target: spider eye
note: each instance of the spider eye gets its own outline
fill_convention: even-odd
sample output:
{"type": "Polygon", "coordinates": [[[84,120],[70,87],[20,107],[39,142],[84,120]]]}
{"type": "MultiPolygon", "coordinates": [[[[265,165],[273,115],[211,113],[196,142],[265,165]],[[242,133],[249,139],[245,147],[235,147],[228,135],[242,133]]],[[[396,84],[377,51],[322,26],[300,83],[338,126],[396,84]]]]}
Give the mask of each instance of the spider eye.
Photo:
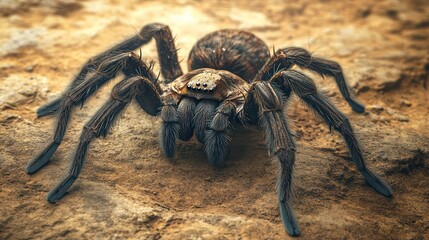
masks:
{"type": "Polygon", "coordinates": [[[207,87],[207,83],[203,83],[203,86],[206,87],[207,87]]]}
{"type": "Polygon", "coordinates": [[[196,86],[200,86],[200,83],[198,82],[197,81],[196,86]]]}

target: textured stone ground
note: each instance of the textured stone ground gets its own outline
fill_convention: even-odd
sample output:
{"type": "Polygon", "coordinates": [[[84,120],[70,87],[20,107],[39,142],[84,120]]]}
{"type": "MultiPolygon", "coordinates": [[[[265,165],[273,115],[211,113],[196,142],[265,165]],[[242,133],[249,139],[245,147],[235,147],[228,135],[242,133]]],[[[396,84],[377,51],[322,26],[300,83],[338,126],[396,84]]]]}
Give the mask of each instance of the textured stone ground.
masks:
{"type": "MultiPolygon", "coordinates": [[[[159,1],[103,1],[99,0],[23,1],[0,1],[0,239],[56,239],[60,238],[117,239],[125,238],[150,239],[288,239],[281,223],[275,193],[277,162],[267,155],[262,133],[256,130],[239,129],[234,133],[226,169],[216,170],[207,163],[201,147],[195,140],[179,143],[177,157],[171,162],[162,155],[157,143],[158,119],[149,117],[135,106],[128,108],[107,138],[93,141],[82,175],[64,199],[54,205],[45,201],[46,194],[65,173],[83,125],[106,99],[117,80],[105,87],[80,110],[75,112],[64,142],[48,166],[31,176],[23,172],[27,162],[40,151],[52,136],[54,118],[35,118],[37,107],[58,96],[87,59],[137,32],[146,23],[159,22],[168,24],[175,35],[185,70],[188,52],[197,39],[212,31],[223,28],[237,28],[251,31],[276,48],[291,46],[302,46],[317,55],[337,60],[343,67],[349,82],[367,109],[364,114],[353,113],[343,101],[332,79],[322,79],[316,75],[317,82],[350,119],[362,145],[368,165],[390,182],[396,194],[391,200],[380,196],[369,187],[351,162],[342,139],[328,128],[296,98],[289,106],[289,118],[297,137],[298,152],[294,178],[295,197],[293,203],[304,239],[429,239],[429,161],[429,94],[428,90],[429,56],[429,4],[425,1],[318,1],[300,0],[285,4],[281,1],[239,2],[159,1]]],[[[142,48],[143,56],[149,60],[156,59],[155,47],[152,43],[142,48]]]]}

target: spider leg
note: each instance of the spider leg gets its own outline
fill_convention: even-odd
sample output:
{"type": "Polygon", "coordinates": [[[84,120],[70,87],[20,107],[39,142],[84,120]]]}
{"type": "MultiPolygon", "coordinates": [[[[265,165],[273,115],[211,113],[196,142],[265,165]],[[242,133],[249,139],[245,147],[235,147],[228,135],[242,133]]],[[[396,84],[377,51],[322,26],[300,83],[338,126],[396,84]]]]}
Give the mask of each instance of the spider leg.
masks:
{"type": "Polygon", "coordinates": [[[354,111],[361,113],[364,112],[365,108],[362,104],[357,101],[351,93],[345,79],[341,66],[337,62],[316,57],[314,57],[306,50],[302,48],[292,47],[276,50],[274,55],[264,66],[255,79],[267,81],[268,80],[279,71],[288,69],[294,65],[298,65],[299,67],[306,68],[325,76],[333,77],[337,84],[342,95],[354,111]]]}
{"type": "Polygon", "coordinates": [[[156,42],[161,72],[164,78],[166,84],[171,82],[183,74],[178,58],[177,51],[179,50],[175,47],[174,40],[170,28],[166,25],[158,23],[147,24],[141,31],[139,35],[143,38],[154,38],[156,42]]]}
{"type": "MultiPolygon", "coordinates": [[[[47,200],[50,202],[57,202],[67,191],[80,174],[90,144],[94,138],[105,137],[116,119],[133,97],[140,95],[145,92],[151,92],[156,95],[154,86],[148,79],[138,76],[135,77],[127,78],[117,84],[113,89],[111,98],[105,103],[84,127],[68,174],[57,186],[52,189],[48,195],[47,200]]],[[[159,108],[161,104],[160,96],[158,97],[158,101],[153,103],[155,105],[159,108]]]]}
{"type": "Polygon", "coordinates": [[[226,101],[221,103],[217,109],[211,122],[209,123],[208,128],[205,132],[204,145],[204,149],[209,161],[216,167],[223,167],[225,158],[228,152],[228,145],[230,138],[228,135],[228,130],[231,124],[230,120],[232,116],[236,110],[236,104],[231,101],[226,101]]]}
{"type": "Polygon", "coordinates": [[[219,104],[219,102],[212,100],[208,100],[204,99],[200,101],[199,101],[196,106],[193,120],[194,128],[194,132],[197,138],[200,143],[204,143],[205,139],[205,132],[208,128],[208,124],[212,119],[215,113],[215,111],[219,104]]]}
{"type": "Polygon", "coordinates": [[[348,147],[351,154],[352,160],[357,166],[359,170],[363,175],[371,187],[381,194],[387,197],[392,197],[392,189],[382,178],[367,168],[364,160],[363,155],[348,119],[333,105],[329,101],[323,94],[319,93],[313,80],[302,73],[292,70],[288,70],[275,75],[271,81],[282,84],[287,88],[289,88],[293,91],[321,116],[325,121],[342,135],[348,147]]]}
{"type": "Polygon", "coordinates": [[[251,104],[258,104],[260,117],[259,121],[265,131],[266,136],[267,146],[271,155],[275,155],[278,159],[281,166],[278,183],[278,191],[279,207],[282,220],[284,226],[289,235],[296,236],[300,235],[299,227],[290,202],[292,195],[292,175],[295,158],[295,144],[291,133],[283,110],[285,101],[283,95],[279,89],[270,82],[258,82],[254,85],[254,89],[250,94],[249,98],[252,98],[244,105],[251,104]]]}
{"type": "MultiPolygon", "coordinates": [[[[59,110],[61,107],[61,102],[66,98],[68,93],[72,92],[76,88],[85,81],[88,74],[93,71],[98,72],[101,65],[107,61],[108,62],[117,55],[133,51],[139,47],[148,43],[153,38],[155,39],[161,68],[161,72],[167,84],[183,74],[178,60],[177,51],[174,43],[174,39],[168,26],[157,23],[153,23],[144,26],[138,35],[134,36],[99,54],[93,57],[84,64],[80,71],[73,80],[71,84],[62,96],[43,106],[37,110],[37,116],[40,117],[52,114],[59,110]]],[[[150,79],[157,79],[153,75],[150,79]]]]}
{"type": "Polygon", "coordinates": [[[179,123],[179,114],[177,110],[177,101],[174,97],[174,95],[167,95],[164,99],[164,105],[162,106],[160,116],[163,122],[162,123],[160,131],[160,141],[161,147],[166,156],[170,158],[174,156],[176,148],[176,142],[179,135],[180,124],[179,123]]]}
{"type": "Polygon", "coordinates": [[[60,144],[64,136],[71,113],[74,107],[78,105],[83,105],[86,100],[102,85],[109,80],[115,77],[120,70],[122,70],[126,73],[130,74],[130,70],[126,68],[129,67],[133,69],[137,65],[137,61],[141,63],[140,68],[146,72],[148,70],[142,61],[140,61],[134,53],[121,53],[103,62],[99,67],[97,73],[93,75],[87,80],[82,83],[71,91],[62,99],[54,137],[51,143],[35,158],[29,163],[26,169],[27,173],[34,173],[46,164],[52,156],[60,144]]]}
{"type": "Polygon", "coordinates": [[[194,126],[193,121],[195,109],[196,108],[197,102],[195,98],[183,97],[180,102],[178,107],[179,121],[180,124],[179,139],[185,141],[189,140],[192,137],[193,133],[194,126]]]}

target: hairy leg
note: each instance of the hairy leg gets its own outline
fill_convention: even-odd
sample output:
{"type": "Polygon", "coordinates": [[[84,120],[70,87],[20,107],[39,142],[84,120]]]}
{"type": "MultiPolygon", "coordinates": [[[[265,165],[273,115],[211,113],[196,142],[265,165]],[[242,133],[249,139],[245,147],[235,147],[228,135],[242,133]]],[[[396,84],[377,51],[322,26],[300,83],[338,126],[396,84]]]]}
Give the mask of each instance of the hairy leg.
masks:
{"type": "MultiPolygon", "coordinates": [[[[75,106],[81,105],[102,85],[117,75],[119,71],[126,69],[127,67],[136,65],[136,60],[142,63],[134,54],[128,53],[124,53],[115,56],[109,59],[99,66],[99,70],[88,79],[75,88],[66,95],[61,102],[61,104],[53,140],[51,142],[46,148],[29,163],[26,169],[27,173],[33,173],[37,171],[47,163],[61,143],[68,125],[71,113],[75,106]]],[[[145,66],[141,65],[142,70],[146,71],[145,66]]]]}
{"type": "Polygon", "coordinates": [[[155,23],[144,26],[139,35],[140,37],[145,39],[150,38],[154,38],[156,42],[161,72],[165,80],[165,83],[169,83],[171,82],[183,74],[178,58],[177,52],[178,50],[175,46],[174,39],[171,32],[170,28],[166,25],[158,23],[155,23]]]}
{"type": "Polygon", "coordinates": [[[174,156],[176,149],[176,142],[179,135],[179,127],[180,129],[179,120],[179,115],[177,109],[177,101],[173,95],[169,95],[164,98],[164,105],[162,106],[160,116],[162,120],[162,123],[160,131],[160,143],[162,148],[165,155],[170,158],[174,156]]]}
{"type": "Polygon", "coordinates": [[[260,80],[267,81],[278,72],[289,68],[293,65],[297,65],[300,67],[309,69],[324,76],[333,77],[337,84],[342,95],[355,112],[364,112],[365,107],[354,98],[350,91],[345,79],[341,66],[336,62],[322,58],[314,57],[306,50],[302,48],[292,47],[276,50],[274,55],[264,66],[254,80],[260,80]]]}
{"type": "Polygon", "coordinates": [[[193,121],[195,110],[197,103],[196,99],[187,97],[183,97],[180,102],[178,108],[179,120],[180,128],[179,135],[179,139],[185,141],[189,140],[192,136],[193,135],[194,125],[193,121]]]}
{"type": "Polygon", "coordinates": [[[98,55],[93,57],[86,62],[83,66],[80,71],[72,81],[70,85],[63,95],[57,99],[41,107],[37,111],[37,116],[40,117],[51,114],[60,109],[61,103],[64,99],[67,93],[70,92],[82,83],[86,78],[89,73],[94,71],[97,72],[98,66],[103,62],[108,61],[116,55],[132,51],[140,46],[146,42],[138,36],[134,36],[118,44],[112,48],[98,55]]]}
{"type": "Polygon", "coordinates": [[[325,120],[330,127],[332,126],[336,130],[342,135],[350,151],[353,162],[357,165],[359,170],[363,175],[371,187],[381,194],[387,197],[392,197],[392,189],[383,179],[366,167],[362,152],[358,142],[355,136],[352,128],[347,118],[333,105],[329,101],[324,95],[318,92],[315,84],[309,77],[297,71],[289,70],[290,71],[285,71],[275,76],[272,81],[291,89],[312,108],[325,120]]]}
{"type": "Polygon", "coordinates": [[[221,103],[217,109],[211,122],[209,123],[208,128],[205,132],[204,149],[209,161],[216,167],[223,167],[225,164],[225,158],[228,152],[228,146],[230,139],[228,135],[228,129],[232,126],[230,121],[236,109],[236,104],[230,101],[226,101],[221,103]]]}
{"type": "Polygon", "coordinates": [[[278,183],[278,193],[280,214],[285,228],[289,235],[296,236],[300,234],[299,227],[292,208],[290,201],[292,194],[292,175],[295,158],[295,145],[285,117],[284,109],[284,100],[281,92],[269,82],[259,82],[254,85],[254,89],[251,93],[255,102],[259,106],[260,122],[266,134],[267,144],[270,154],[276,156],[280,163],[280,171],[278,183]]]}
{"type": "Polygon", "coordinates": [[[208,128],[208,124],[212,119],[215,113],[215,111],[219,104],[217,101],[211,100],[200,100],[197,104],[195,111],[193,120],[194,128],[194,132],[199,142],[204,143],[205,139],[205,132],[208,128]]]}
{"type": "Polygon", "coordinates": [[[116,85],[113,90],[111,99],[106,103],[103,106],[91,119],[85,126],[82,132],[78,146],[75,152],[69,172],[63,180],[49,192],[47,200],[50,202],[55,202],[60,200],[80,174],[89,146],[93,139],[101,136],[105,137],[113,123],[125,107],[132,99],[134,97],[142,92],[149,92],[154,90],[153,84],[147,79],[138,76],[125,79],[116,85]]]}
{"type": "MultiPolygon", "coordinates": [[[[167,83],[172,81],[183,74],[178,59],[177,52],[171,32],[168,26],[157,23],[153,23],[144,26],[138,35],[132,37],[118,44],[110,49],[95,56],[88,60],[83,66],[80,71],[72,81],[72,83],[61,97],[41,107],[37,111],[37,116],[40,117],[52,114],[61,108],[61,102],[66,98],[67,94],[71,92],[85,81],[88,81],[86,76],[93,72],[99,72],[102,65],[114,58],[118,55],[130,52],[147,43],[153,38],[155,39],[157,47],[161,70],[161,72],[167,83]]],[[[157,79],[153,76],[142,75],[145,77],[151,79],[157,79]]]]}

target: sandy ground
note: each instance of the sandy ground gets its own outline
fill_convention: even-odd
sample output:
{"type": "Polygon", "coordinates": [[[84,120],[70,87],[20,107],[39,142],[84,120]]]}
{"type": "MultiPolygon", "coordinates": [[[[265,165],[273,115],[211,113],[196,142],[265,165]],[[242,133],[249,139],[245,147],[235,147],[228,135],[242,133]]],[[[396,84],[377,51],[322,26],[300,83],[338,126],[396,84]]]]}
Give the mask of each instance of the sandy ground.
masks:
{"type": "MultiPolygon", "coordinates": [[[[362,145],[368,165],[392,184],[395,196],[390,199],[384,198],[370,188],[351,162],[343,140],[297,100],[290,103],[288,116],[297,136],[298,151],[294,179],[295,196],[293,203],[304,239],[429,239],[429,128],[428,124],[429,110],[428,78],[429,68],[429,4],[425,1],[320,1],[298,0],[287,4],[282,1],[247,2],[207,2],[178,0],[164,1],[38,0],[20,1],[2,0],[0,7],[0,239],[120,239],[124,238],[147,239],[284,239],[289,237],[283,229],[278,210],[276,192],[277,162],[268,156],[261,131],[240,129],[233,134],[227,168],[218,170],[208,164],[199,144],[194,140],[179,143],[175,161],[167,160],[161,153],[157,139],[159,120],[148,116],[134,105],[128,108],[106,139],[98,139],[92,144],[81,176],[65,197],[55,205],[44,201],[47,193],[65,173],[83,125],[107,98],[117,79],[102,89],[80,110],[76,111],[63,143],[48,166],[31,176],[23,172],[27,162],[41,150],[52,136],[54,118],[36,118],[35,111],[41,105],[58,96],[87,59],[134,34],[145,24],[155,22],[168,24],[175,35],[184,70],[189,51],[197,39],[212,31],[223,28],[236,28],[251,31],[275,48],[290,46],[304,47],[317,55],[338,61],[343,67],[350,84],[367,109],[363,115],[352,112],[340,95],[333,80],[317,77],[317,82],[349,118],[362,145]]],[[[142,48],[143,56],[150,61],[157,58],[154,42],[142,48]]]]}

